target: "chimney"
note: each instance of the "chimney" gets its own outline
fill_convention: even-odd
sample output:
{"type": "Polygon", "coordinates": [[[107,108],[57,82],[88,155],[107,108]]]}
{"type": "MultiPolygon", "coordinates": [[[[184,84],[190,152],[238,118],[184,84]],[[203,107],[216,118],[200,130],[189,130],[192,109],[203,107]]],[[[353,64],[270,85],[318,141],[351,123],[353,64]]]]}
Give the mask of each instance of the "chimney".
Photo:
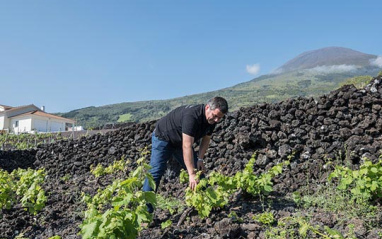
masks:
{"type": "Polygon", "coordinates": [[[45,106],[41,106],[41,111],[45,112],[45,106]]]}

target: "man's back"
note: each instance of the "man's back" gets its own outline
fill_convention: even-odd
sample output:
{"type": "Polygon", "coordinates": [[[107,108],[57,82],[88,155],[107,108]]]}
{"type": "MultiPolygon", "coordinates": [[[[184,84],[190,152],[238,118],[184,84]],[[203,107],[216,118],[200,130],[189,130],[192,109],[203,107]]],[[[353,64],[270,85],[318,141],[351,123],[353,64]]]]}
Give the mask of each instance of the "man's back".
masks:
{"type": "Polygon", "coordinates": [[[206,135],[211,135],[213,130],[215,126],[208,123],[206,119],[205,112],[205,105],[200,104],[198,105],[189,105],[181,106],[175,109],[158,121],[156,127],[155,133],[156,137],[166,141],[170,142],[177,147],[181,147],[182,143],[182,133],[186,134],[193,137],[197,140],[206,135]]]}

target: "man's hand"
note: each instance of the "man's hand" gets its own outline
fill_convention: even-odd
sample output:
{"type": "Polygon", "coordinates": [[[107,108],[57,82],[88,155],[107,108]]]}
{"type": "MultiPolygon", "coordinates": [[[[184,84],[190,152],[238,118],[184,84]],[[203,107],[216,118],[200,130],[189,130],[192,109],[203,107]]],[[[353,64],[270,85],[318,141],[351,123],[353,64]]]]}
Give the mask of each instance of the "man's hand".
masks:
{"type": "Polygon", "coordinates": [[[189,177],[189,186],[194,192],[195,190],[198,182],[196,180],[196,174],[194,173],[192,174],[190,174],[189,177]]]}

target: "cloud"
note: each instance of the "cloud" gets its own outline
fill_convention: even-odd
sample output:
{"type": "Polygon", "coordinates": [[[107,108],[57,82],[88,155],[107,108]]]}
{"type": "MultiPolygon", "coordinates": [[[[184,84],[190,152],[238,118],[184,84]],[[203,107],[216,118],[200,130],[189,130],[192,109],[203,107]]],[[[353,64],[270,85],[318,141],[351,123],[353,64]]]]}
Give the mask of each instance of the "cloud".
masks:
{"type": "Polygon", "coordinates": [[[319,73],[334,73],[347,72],[357,70],[358,67],[354,65],[347,65],[343,64],[343,65],[322,66],[318,66],[310,69],[307,69],[312,72],[319,73]]]}
{"type": "Polygon", "coordinates": [[[378,67],[382,68],[382,56],[378,56],[377,58],[373,59],[370,60],[370,64],[378,67]]]}
{"type": "Polygon", "coordinates": [[[254,75],[258,74],[258,73],[260,70],[260,65],[258,64],[254,64],[252,65],[247,65],[246,67],[246,71],[250,74],[254,75]]]}

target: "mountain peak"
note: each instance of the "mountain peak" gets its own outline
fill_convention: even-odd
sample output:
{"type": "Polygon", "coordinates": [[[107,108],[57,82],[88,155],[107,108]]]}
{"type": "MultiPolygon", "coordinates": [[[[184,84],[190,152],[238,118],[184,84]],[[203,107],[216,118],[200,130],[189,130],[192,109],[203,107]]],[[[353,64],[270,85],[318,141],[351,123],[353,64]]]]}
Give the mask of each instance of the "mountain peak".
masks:
{"type": "Polygon", "coordinates": [[[376,55],[367,54],[347,48],[341,47],[327,47],[319,49],[305,52],[292,59],[276,70],[278,73],[298,70],[309,69],[321,66],[346,65],[365,66],[370,65],[370,60],[376,58],[376,55]]]}

